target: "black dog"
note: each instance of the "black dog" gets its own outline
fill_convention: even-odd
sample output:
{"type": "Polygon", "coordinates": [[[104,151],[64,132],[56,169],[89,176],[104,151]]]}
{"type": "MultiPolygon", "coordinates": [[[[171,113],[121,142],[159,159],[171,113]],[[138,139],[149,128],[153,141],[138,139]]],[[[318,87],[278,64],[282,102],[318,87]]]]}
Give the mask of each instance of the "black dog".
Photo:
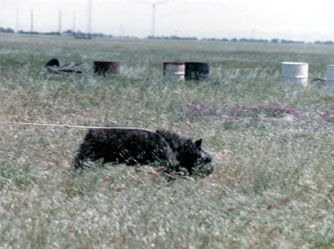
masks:
{"type": "Polygon", "coordinates": [[[102,159],[102,163],[124,163],[128,165],[145,164],[154,164],[166,167],[166,172],[179,172],[181,167],[186,168],[191,176],[195,171],[202,175],[208,176],[213,172],[212,161],[212,157],[201,148],[201,139],[195,142],[190,139],[165,130],[152,131],[143,129],[131,128],[110,128],[106,129],[90,129],[84,139],[77,152],[74,162],[74,168],[83,168],[82,163],[87,159],[94,161],[102,159]]]}

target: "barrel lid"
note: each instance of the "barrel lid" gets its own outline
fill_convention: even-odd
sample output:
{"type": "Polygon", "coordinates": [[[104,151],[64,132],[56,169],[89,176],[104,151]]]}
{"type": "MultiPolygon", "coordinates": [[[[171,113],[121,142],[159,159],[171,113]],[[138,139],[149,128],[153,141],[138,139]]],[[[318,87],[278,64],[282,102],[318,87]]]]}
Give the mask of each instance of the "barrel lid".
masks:
{"type": "Polygon", "coordinates": [[[185,64],[210,64],[207,62],[185,62],[185,64]]]}
{"type": "Polygon", "coordinates": [[[177,65],[181,64],[184,64],[184,62],[162,62],[165,64],[179,64],[177,65]]]}
{"type": "Polygon", "coordinates": [[[289,76],[291,77],[287,76],[281,76],[281,78],[286,79],[306,79],[309,77],[307,76],[289,76]]]}
{"type": "Polygon", "coordinates": [[[283,62],[280,64],[293,65],[305,65],[309,63],[299,62],[283,62]]]}
{"type": "Polygon", "coordinates": [[[94,63],[121,63],[118,61],[94,61],[94,63]]]}

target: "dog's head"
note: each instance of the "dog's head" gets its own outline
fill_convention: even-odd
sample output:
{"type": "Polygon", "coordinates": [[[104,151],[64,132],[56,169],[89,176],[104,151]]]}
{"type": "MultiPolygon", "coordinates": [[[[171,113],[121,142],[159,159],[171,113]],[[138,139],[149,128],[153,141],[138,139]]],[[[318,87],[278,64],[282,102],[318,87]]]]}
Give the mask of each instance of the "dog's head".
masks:
{"type": "Polygon", "coordinates": [[[157,134],[161,136],[167,141],[169,145],[176,155],[176,158],[179,163],[179,167],[186,168],[190,175],[198,174],[205,176],[210,175],[213,171],[213,167],[211,164],[213,160],[211,155],[210,155],[201,148],[202,143],[202,139],[198,140],[194,142],[192,139],[178,135],[169,131],[163,130],[157,130],[157,134]]]}
{"type": "Polygon", "coordinates": [[[211,155],[210,155],[202,149],[201,145],[202,143],[202,139],[201,139],[194,142],[190,140],[186,143],[186,147],[184,151],[181,152],[181,156],[180,161],[181,165],[187,168],[190,174],[206,176],[210,175],[213,171],[214,170],[212,164],[211,164],[213,160],[211,155]]]}

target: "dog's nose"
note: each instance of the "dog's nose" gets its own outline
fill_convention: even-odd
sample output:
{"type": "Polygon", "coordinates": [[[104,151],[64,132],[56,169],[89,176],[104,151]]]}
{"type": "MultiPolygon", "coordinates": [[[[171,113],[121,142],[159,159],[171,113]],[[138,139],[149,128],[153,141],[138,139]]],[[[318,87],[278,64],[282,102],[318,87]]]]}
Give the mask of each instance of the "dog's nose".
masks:
{"type": "Polygon", "coordinates": [[[208,176],[209,175],[213,173],[214,171],[214,169],[212,165],[208,164],[207,164],[204,169],[203,173],[208,176]]]}
{"type": "Polygon", "coordinates": [[[206,157],[205,162],[206,163],[211,163],[212,161],[212,157],[206,157]]]}

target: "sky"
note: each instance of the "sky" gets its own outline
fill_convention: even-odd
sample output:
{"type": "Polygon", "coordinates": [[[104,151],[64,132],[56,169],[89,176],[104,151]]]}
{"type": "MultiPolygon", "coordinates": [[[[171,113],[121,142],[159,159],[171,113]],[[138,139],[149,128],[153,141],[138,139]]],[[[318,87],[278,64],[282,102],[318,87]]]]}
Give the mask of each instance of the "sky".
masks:
{"type": "MultiPolygon", "coordinates": [[[[155,36],[168,36],[175,35],[185,37],[212,38],[238,38],[271,39],[276,38],[293,40],[316,41],[334,40],[334,0],[205,0],[170,0],[164,3],[157,4],[155,8],[155,36]]],[[[89,28],[88,13],[89,0],[0,0],[0,27],[31,31],[31,9],[33,9],[34,17],[34,31],[46,32],[59,30],[59,10],[62,16],[61,27],[62,31],[73,29],[77,31],[87,32],[89,28]]],[[[95,33],[100,32],[117,36],[129,36],[146,37],[152,34],[152,22],[153,4],[162,0],[91,0],[91,31],[95,33]]]]}

